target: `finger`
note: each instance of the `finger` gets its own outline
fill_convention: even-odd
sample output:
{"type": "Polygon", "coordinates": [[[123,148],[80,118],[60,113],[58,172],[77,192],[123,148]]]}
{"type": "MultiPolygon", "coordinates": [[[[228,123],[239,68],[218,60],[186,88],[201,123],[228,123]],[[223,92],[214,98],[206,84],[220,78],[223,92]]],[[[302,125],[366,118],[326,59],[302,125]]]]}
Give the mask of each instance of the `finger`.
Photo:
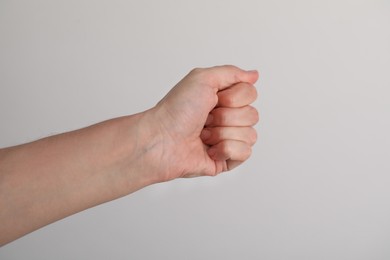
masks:
{"type": "Polygon", "coordinates": [[[257,135],[256,130],[252,127],[213,127],[209,128],[204,128],[202,131],[200,136],[204,144],[210,145],[214,145],[224,140],[235,140],[244,142],[251,146],[253,146],[257,139],[257,135]]]}
{"type": "Polygon", "coordinates": [[[239,108],[229,108],[221,107],[213,109],[210,113],[208,117],[206,122],[206,126],[252,126],[256,124],[259,120],[259,116],[257,111],[254,107],[250,106],[246,106],[239,108]]]}
{"type": "Polygon", "coordinates": [[[246,143],[241,141],[231,140],[223,140],[223,141],[213,146],[208,150],[208,154],[210,158],[216,161],[225,161],[227,160],[240,161],[242,162],[246,160],[250,157],[252,151],[250,145],[246,143]]]}
{"type": "Polygon", "coordinates": [[[216,172],[211,176],[213,176],[217,175],[222,172],[229,171],[235,168],[243,163],[243,161],[231,160],[227,160],[225,161],[215,161],[216,168],[216,172]]]}
{"type": "Polygon", "coordinates": [[[209,83],[213,87],[218,88],[216,89],[221,90],[241,82],[245,82],[253,84],[258,80],[259,75],[256,70],[246,71],[239,68],[235,66],[229,65],[225,65],[223,66],[217,66],[209,68],[201,69],[195,69],[190,73],[197,74],[202,74],[203,78],[202,79],[209,83]]]}
{"type": "Polygon", "coordinates": [[[230,170],[234,169],[235,168],[244,162],[240,161],[232,160],[229,160],[225,163],[227,163],[227,169],[230,170]]]}
{"type": "Polygon", "coordinates": [[[257,97],[257,93],[256,89],[252,84],[246,83],[239,83],[229,88],[223,90],[217,93],[218,97],[218,102],[217,106],[224,107],[242,107],[250,104],[255,101],[257,97]]]}

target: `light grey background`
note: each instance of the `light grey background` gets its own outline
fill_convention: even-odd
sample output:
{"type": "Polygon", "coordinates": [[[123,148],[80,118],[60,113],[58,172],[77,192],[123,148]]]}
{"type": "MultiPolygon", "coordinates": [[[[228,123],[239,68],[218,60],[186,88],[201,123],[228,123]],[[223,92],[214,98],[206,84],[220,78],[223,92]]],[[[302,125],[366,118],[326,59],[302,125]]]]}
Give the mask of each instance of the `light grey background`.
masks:
{"type": "Polygon", "coordinates": [[[257,127],[260,139],[250,160],[240,168],[216,178],[187,179],[151,186],[132,195],[72,216],[26,236],[0,249],[0,259],[281,259],[371,259],[390,259],[390,136],[390,2],[386,0],[282,1],[205,1],[156,1],[10,1],[0,0],[0,147],[9,146],[81,127],[110,118],[142,111],[152,106],[179,80],[192,68],[224,64],[234,64],[247,69],[260,69],[261,77],[258,86],[261,98],[255,103],[261,114],[261,122],[257,127]]]}

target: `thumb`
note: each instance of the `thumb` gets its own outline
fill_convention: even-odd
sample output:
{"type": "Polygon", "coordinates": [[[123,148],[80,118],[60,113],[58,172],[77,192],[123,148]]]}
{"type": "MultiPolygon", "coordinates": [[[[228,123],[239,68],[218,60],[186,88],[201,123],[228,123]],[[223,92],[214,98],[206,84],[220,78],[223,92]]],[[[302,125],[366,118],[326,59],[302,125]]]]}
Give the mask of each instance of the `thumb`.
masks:
{"type": "Polygon", "coordinates": [[[209,68],[205,70],[205,74],[208,75],[207,78],[212,86],[218,88],[218,90],[222,90],[238,83],[245,82],[245,83],[254,84],[258,80],[259,76],[258,72],[256,70],[246,71],[232,65],[224,65],[222,66],[217,66],[209,68]]]}

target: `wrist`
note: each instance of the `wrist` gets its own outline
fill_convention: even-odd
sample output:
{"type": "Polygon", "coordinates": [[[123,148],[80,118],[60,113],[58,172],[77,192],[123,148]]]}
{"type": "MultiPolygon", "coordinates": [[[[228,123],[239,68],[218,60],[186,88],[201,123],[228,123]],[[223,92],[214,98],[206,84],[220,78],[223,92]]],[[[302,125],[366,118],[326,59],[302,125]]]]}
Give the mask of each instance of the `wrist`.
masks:
{"type": "Polygon", "coordinates": [[[155,123],[155,117],[154,109],[152,109],[133,115],[114,119],[115,128],[114,132],[116,133],[112,142],[111,163],[121,180],[121,184],[122,195],[126,195],[149,185],[163,181],[160,177],[159,161],[163,154],[163,139],[160,134],[161,132],[155,123]]]}

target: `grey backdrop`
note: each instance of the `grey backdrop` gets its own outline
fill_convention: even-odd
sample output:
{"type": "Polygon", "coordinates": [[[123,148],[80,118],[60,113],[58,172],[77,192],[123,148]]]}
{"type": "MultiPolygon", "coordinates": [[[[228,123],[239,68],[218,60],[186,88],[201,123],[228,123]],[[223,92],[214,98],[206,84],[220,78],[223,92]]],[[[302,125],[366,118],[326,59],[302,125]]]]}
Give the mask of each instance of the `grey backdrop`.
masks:
{"type": "Polygon", "coordinates": [[[182,1],[79,1],[0,1],[0,147],[9,146],[81,127],[110,118],[142,111],[152,106],[179,80],[192,68],[224,64],[233,64],[249,69],[260,69],[261,77],[258,86],[261,98],[255,103],[261,114],[261,122],[257,127],[260,139],[250,160],[240,168],[216,178],[187,179],[151,186],[132,195],[72,216],[26,236],[0,249],[0,259],[298,259],[390,259],[390,136],[390,2],[386,0],[282,1],[208,1],[204,0],[182,1]]]}

